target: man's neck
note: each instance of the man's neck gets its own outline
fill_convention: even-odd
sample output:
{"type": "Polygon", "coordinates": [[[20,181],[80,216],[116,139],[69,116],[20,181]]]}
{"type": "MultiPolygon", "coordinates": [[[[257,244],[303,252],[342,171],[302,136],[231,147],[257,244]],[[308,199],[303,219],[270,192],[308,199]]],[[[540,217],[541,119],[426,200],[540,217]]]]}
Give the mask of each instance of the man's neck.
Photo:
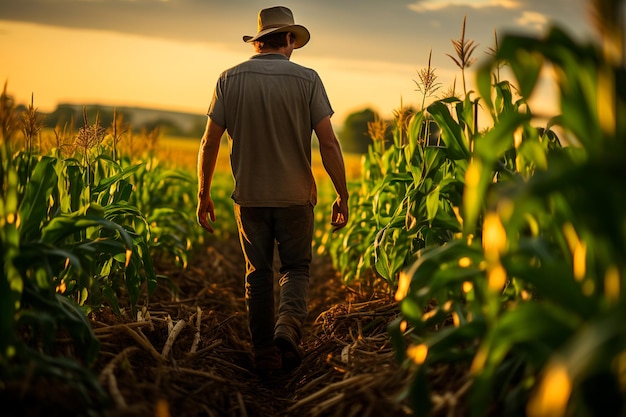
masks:
{"type": "Polygon", "coordinates": [[[289,59],[294,48],[288,46],[286,47],[276,48],[266,49],[259,52],[261,54],[280,54],[285,56],[289,59]]]}

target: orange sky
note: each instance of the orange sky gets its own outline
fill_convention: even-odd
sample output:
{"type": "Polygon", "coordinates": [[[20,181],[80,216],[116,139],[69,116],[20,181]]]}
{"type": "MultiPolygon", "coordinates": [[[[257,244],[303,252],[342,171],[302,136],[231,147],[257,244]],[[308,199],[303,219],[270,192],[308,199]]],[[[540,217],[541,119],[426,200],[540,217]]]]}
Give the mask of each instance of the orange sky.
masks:
{"type": "MultiPolygon", "coordinates": [[[[179,110],[204,114],[210,101],[215,81],[222,70],[246,59],[254,53],[251,47],[242,43],[238,50],[229,50],[219,45],[193,44],[139,36],[80,29],[68,29],[30,24],[0,21],[0,25],[5,31],[2,41],[2,75],[8,82],[8,89],[20,101],[27,102],[34,93],[35,105],[44,111],[52,110],[58,102],[70,102],[84,104],[95,102],[114,105],[132,105],[179,110]]],[[[402,98],[406,104],[418,100],[413,80],[416,76],[414,66],[371,60],[342,60],[307,56],[303,50],[293,52],[292,60],[306,66],[314,67],[323,79],[338,120],[342,120],[351,111],[371,106],[382,112],[389,113],[400,104],[402,98]]]]}
{"type": "MultiPolygon", "coordinates": [[[[152,107],[205,114],[216,79],[221,71],[253,55],[252,47],[241,42],[241,35],[256,30],[256,13],[263,1],[240,0],[250,4],[248,13],[206,0],[218,13],[190,17],[190,0],[136,0],[132,1],[76,0],[22,0],[0,5],[0,16],[15,15],[13,20],[0,20],[0,78],[8,82],[8,91],[25,104],[33,93],[36,107],[49,112],[59,103],[88,104],[152,107]],[[171,6],[164,17],[155,12],[157,5],[171,6]],[[228,16],[238,16],[228,26],[228,16]],[[93,14],[99,10],[108,14],[93,14]],[[179,13],[168,18],[167,13],[179,13]]],[[[382,6],[380,1],[362,0],[356,6],[324,0],[313,8],[309,3],[295,0],[294,12],[296,23],[304,23],[312,33],[311,44],[293,53],[292,61],[318,70],[335,111],[334,123],[340,124],[349,113],[369,107],[388,117],[403,103],[419,107],[422,97],[416,90],[417,71],[427,65],[429,49],[433,48],[433,63],[443,93],[457,77],[457,92],[461,89],[460,72],[446,54],[454,54],[451,40],[459,37],[463,16],[467,15],[467,37],[476,40],[478,64],[487,57],[486,52],[493,44],[493,31],[497,26],[502,32],[508,27],[540,33],[550,25],[550,13],[557,18],[561,9],[569,13],[568,22],[580,29],[584,0],[417,0],[410,1],[392,0],[382,6]]],[[[472,89],[473,77],[470,70],[469,82],[472,89]]],[[[552,102],[543,98],[539,103],[552,102]]]]}

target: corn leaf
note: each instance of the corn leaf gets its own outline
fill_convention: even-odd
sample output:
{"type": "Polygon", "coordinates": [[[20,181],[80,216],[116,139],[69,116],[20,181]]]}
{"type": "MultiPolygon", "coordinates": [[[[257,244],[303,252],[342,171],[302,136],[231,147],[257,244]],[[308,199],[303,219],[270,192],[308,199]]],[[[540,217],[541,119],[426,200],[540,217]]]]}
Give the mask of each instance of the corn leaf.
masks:
{"type": "Polygon", "coordinates": [[[43,157],[34,168],[30,180],[26,186],[19,210],[19,215],[21,220],[20,235],[20,239],[24,241],[30,241],[39,239],[40,230],[47,220],[49,204],[52,192],[57,182],[57,178],[55,169],[56,159],[49,157],[43,157]]]}
{"type": "Polygon", "coordinates": [[[469,143],[465,137],[460,125],[455,122],[450,113],[446,105],[440,101],[436,101],[428,107],[428,111],[433,117],[442,131],[442,139],[446,146],[449,157],[454,160],[463,159],[468,159],[470,154],[469,149],[469,143]]]}

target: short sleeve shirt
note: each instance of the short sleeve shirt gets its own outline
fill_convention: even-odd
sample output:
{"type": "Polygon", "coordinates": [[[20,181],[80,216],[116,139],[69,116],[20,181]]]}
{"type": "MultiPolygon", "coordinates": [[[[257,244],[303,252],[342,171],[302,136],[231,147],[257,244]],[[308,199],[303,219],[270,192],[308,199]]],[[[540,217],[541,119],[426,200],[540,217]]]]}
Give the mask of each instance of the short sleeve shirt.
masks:
{"type": "Polygon", "coordinates": [[[231,166],[235,182],[232,198],[238,205],[257,207],[286,207],[295,205],[316,204],[317,199],[315,183],[311,168],[311,140],[314,127],[324,118],[334,114],[321,79],[315,71],[292,62],[284,54],[257,54],[244,62],[222,73],[217,82],[208,115],[214,122],[226,129],[229,137],[231,166]]]}

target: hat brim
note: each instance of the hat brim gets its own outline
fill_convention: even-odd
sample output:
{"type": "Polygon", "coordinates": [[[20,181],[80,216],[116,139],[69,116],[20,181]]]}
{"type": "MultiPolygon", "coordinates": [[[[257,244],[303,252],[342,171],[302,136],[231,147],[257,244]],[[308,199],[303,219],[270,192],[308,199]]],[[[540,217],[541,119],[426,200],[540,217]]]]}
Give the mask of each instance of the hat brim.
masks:
{"type": "Polygon", "coordinates": [[[243,42],[249,43],[253,42],[257,40],[263,36],[271,33],[292,32],[295,36],[296,40],[294,48],[297,49],[302,47],[307,44],[310,39],[310,34],[308,30],[303,26],[299,25],[290,25],[279,27],[266,29],[258,33],[254,36],[243,35],[243,42]]]}

